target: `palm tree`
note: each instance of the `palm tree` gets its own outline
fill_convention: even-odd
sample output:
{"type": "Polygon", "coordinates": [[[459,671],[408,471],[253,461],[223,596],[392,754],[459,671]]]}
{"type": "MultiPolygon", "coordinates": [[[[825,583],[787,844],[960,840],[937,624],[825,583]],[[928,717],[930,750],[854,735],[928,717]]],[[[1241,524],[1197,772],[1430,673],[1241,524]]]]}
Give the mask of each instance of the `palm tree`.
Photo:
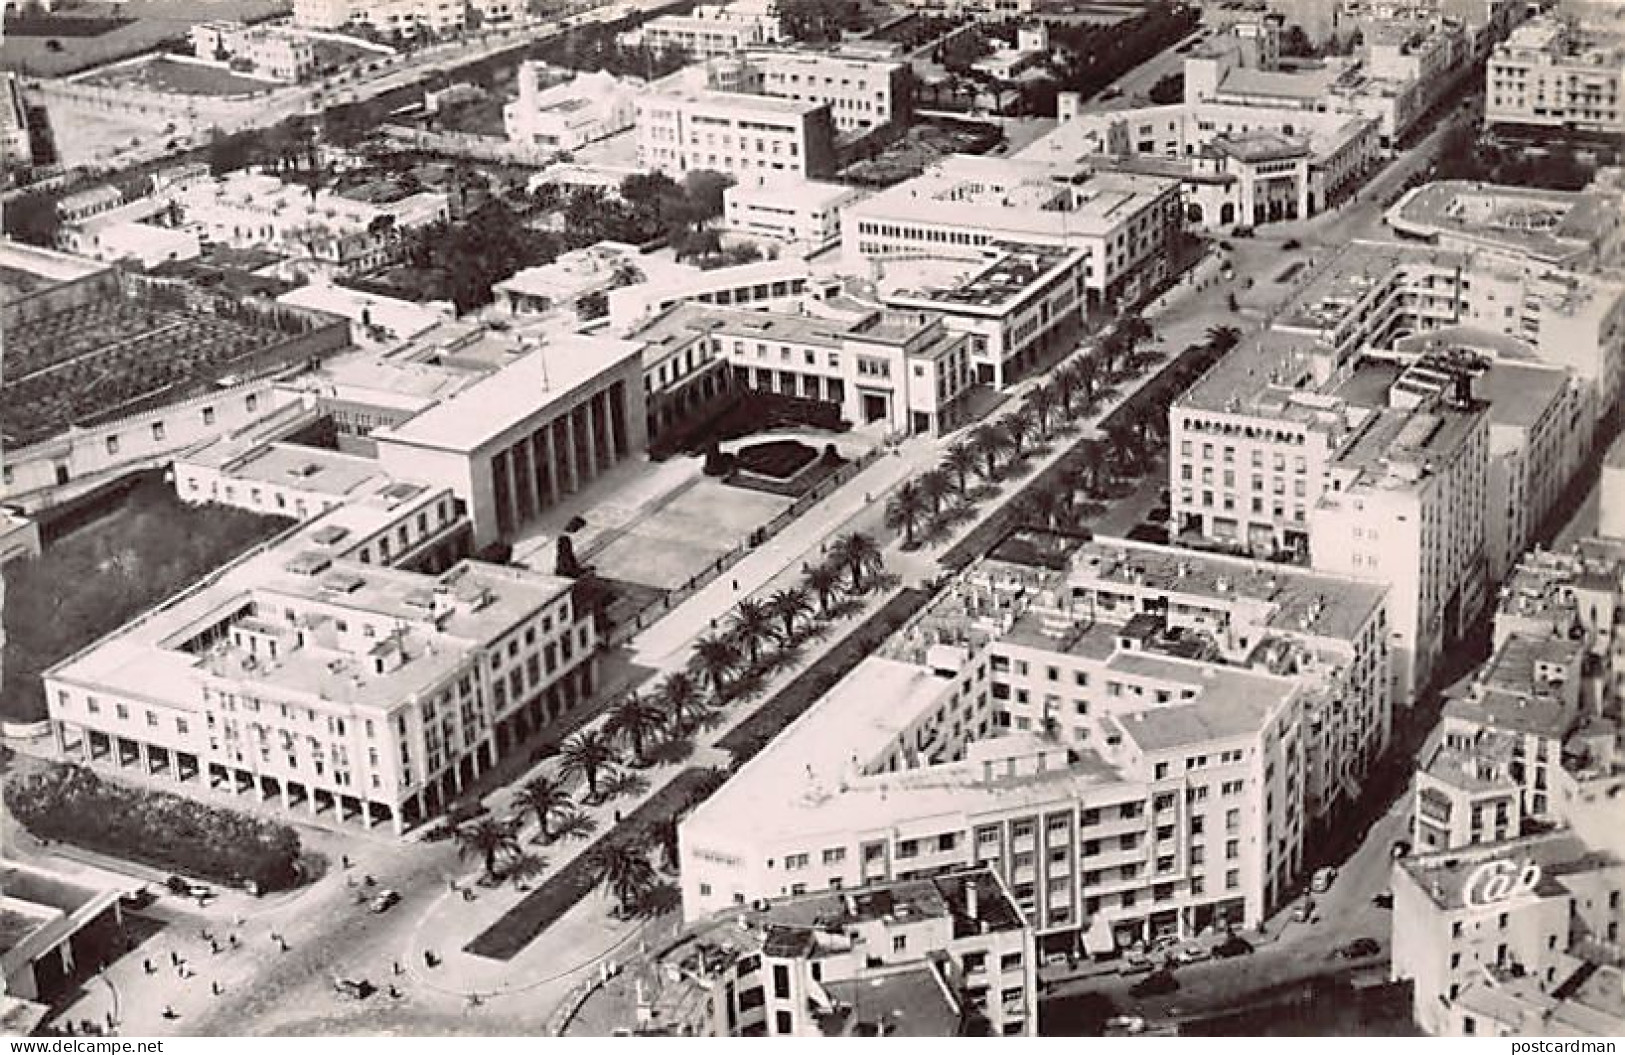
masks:
{"type": "Polygon", "coordinates": [[[648,833],[651,841],[660,848],[663,865],[668,872],[677,872],[680,862],[679,823],[676,816],[668,816],[655,823],[648,833]]]}
{"type": "Polygon", "coordinates": [[[941,511],[942,505],[954,492],[954,484],[947,471],[941,468],[936,468],[923,473],[917,480],[920,495],[929,504],[931,515],[936,517],[941,511]]]}
{"type": "Polygon", "coordinates": [[[695,642],[693,655],[690,662],[691,671],[710,680],[715,699],[720,702],[725,699],[726,678],[737,666],[741,657],[733,640],[726,636],[714,634],[703,636],[695,642]]]}
{"type": "Polygon", "coordinates": [[[1222,353],[1229,350],[1239,344],[1241,337],[1241,332],[1239,328],[1229,325],[1215,325],[1206,332],[1206,342],[1208,346],[1222,353]]]}
{"type": "Polygon", "coordinates": [[[916,482],[909,480],[899,486],[888,501],[885,512],[885,526],[891,529],[904,531],[904,547],[912,549],[914,545],[914,532],[927,515],[927,503],[916,482]]]}
{"type": "Polygon", "coordinates": [[[980,460],[980,471],[984,479],[990,482],[996,478],[998,457],[1008,447],[1009,439],[1008,434],[996,424],[986,423],[974,429],[969,438],[970,447],[980,460]]]}
{"type": "Polygon", "coordinates": [[[588,814],[575,809],[560,816],[554,831],[555,840],[578,839],[585,839],[597,830],[597,821],[588,814]]]}
{"type": "Polygon", "coordinates": [[[687,672],[677,671],[668,675],[662,683],[659,693],[659,698],[666,717],[668,730],[675,734],[687,730],[692,719],[696,721],[703,706],[703,700],[695,681],[687,672]]]}
{"type": "Polygon", "coordinates": [[[636,762],[641,766],[645,762],[644,749],[646,741],[660,730],[664,717],[663,712],[633,690],[625,694],[610,708],[604,728],[610,736],[624,736],[630,741],[636,762]]]}
{"type": "Polygon", "coordinates": [[[1138,464],[1140,455],[1139,446],[1131,427],[1124,425],[1117,425],[1108,431],[1106,459],[1115,474],[1121,476],[1128,476],[1138,464]]]}
{"type": "Polygon", "coordinates": [[[601,774],[616,761],[616,753],[609,739],[597,731],[584,731],[564,743],[560,753],[560,772],[568,776],[580,776],[586,781],[590,800],[597,800],[599,792],[598,785],[601,774]]]}
{"type": "Polygon", "coordinates": [[[780,642],[787,645],[794,641],[797,621],[811,614],[812,604],[806,590],[796,586],[776,591],[767,602],[767,608],[772,615],[781,621],[783,631],[780,642]]]}
{"type": "Polygon", "coordinates": [[[837,539],[834,549],[836,563],[846,568],[851,574],[854,593],[862,593],[864,589],[864,575],[879,572],[883,566],[883,557],[880,549],[871,537],[859,532],[852,532],[837,539]]]}
{"type": "Polygon", "coordinates": [[[762,603],[747,598],[736,605],[731,621],[731,630],[735,640],[746,650],[750,667],[756,666],[761,645],[773,635],[773,618],[762,603]]]}
{"type": "Polygon", "coordinates": [[[1038,432],[1038,422],[1036,414],[1027,406],[1017,408],[1003,418],[1001,422],[1003,430],[1008,438],[1008,444],[1013,453],[1013,459],[1018,460],[1022,457],[1024,443],[1038,432]]]}
{"type": "Polygon", "coordinates": [[[595,881],[618,900],[621,914],[628,915],[636,908],[638,901],[656,884],[656,874],[644,851],[628,842],[617,841],[596,851],[591,862],[591,868],[595,881]]]}
{"type": "Polygon", "coordinates": [[[955,444],[945,455],[941,464],[942,469],[953,476],[956,482],[956,489],[962,497],[967,491],[968,476],[976,471],[980,460],[978,451],[968,443],[955,444]]]}
{"type": "Polygon", "coordinates": [[[499,857],[519,854],[520,848],[513,822],[488,816],[457,828],[455,833],[459,857],[477,856],[483,859],[486,878],[493,881],[496,877],[496,863],[499,857]]]}
{"type": "Polygon", "coordinates": [[[542,839],[551,842],[550,823],[553,817],[567,813],[572,806],[572,797],[562,782],[544,775],[528,780],[515,794],[514,805],[522,810],[532,812],[537,818],[542,839]]]}
{"type": "Polygon", "coordinates": [[[1118,326],[1119,331],[1130,345],[1154,337],[1154,331],[1150,324],[1137,312],[1122,319],[1118,326]]]}
{"type": "Polygon", "coordinates": [[[803,575],[808,590],[817,596],[821,615],[827,618],[831,599],[838,590],[841,582],[841,575],[837,566],[831,563],[822,563],[811,566],[803,575]]]}
{"type": "Polygon", "coordinates": [[[1073,466],[1079,482],[1089,495],[1097,497],[1100,493],[1100,476],[1103,465],[1104,455],[1100,442],[1093,439],[1086,439],[1077,445],[1071,456],[1073,466]]]}
{"type": "Polygon", "coordinates": [[[1035,418],[1040,437],[1048,439],[1051,419],[1059,404],[1059,397],[1055,384],[1045,383],[1031,390],[1027,395],[1026,404],[1035,418]]]}
{"type": "Polygon", "coordinates": [[[1030,490],[1024,495],[1022,510],[1028,520],[1030,526],[1046,530],[1052,529],[1055,525],[1063,506],[1061,499],[1055,492],[1047,489],[1035,488],[1030,490]]]}
{"type": "Polygon", "coordinates": [[[1054,387],[1057,409],[1062,417],[1069,421],[1073,420],[1077,411],[1075,404],[1076,396],[1083,386],[1081,363],[1085,360],[1074,358],[1063,363],[1052,373],[1052,383],[1054,387]]]}

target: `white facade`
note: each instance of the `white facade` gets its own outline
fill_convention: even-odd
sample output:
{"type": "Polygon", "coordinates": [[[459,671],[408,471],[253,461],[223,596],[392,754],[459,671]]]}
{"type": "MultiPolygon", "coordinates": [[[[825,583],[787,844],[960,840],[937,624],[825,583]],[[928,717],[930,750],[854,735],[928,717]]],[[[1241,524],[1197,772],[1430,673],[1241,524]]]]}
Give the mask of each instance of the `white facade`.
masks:
{"type": "Polygon", "coordinates": [[[1148,286],[1167,270],[1167,250],[1183,223],[1178,180],[1098,171],[1074,182],[1057,181],[1057,173],[1076,173],[1075,167],[1044,162],[955,155],[920,176],[880,192],[848,208],[843,215],[843,255],[848,264],[945,255],[969,258],[994,242],[1065,246],[1086,252],[1085,284],[1092,300],[1115,301],[1129,291],[1148,286]]]}
{"type": "MultiPolygon", "coordinates": [[[[456,33],[465,27],[470,3],[466,0],[309,0],[295,0],[293,7],[293,24],[300,27],[318,29],[339,29],[352,24],[365,25],[385,34],[395,33],[409,38],[424,28],[436,34],[456,33]]],[[[475,8],[483,7],[490,0],[472,0],[475,8]]]]}
{"type": "Polygon", "coordinates": [[[907,64],[899,61],[868,59],[806,51],[778,50],[749,52],[745,60],[760,71],[762,93],[780,98],[828,104],[838,133],[859,134],[875,130],[906,118],[910,101],[907,97],[907,64]]]}
{"type": "Polygon", "coordinates": [[[541,84],[544,64],[526,61],[517,68],[518,97],[504,106],[504,126],[510,143],[562,152],[575,151],[587,144],[633,128],[636,120],[635,96],[643,89],[640,82],[619,78],[604,71],[575,74],[570,80],[544,88],[541,84]]]}
{"type": "Polygon", "coordinates": [[[742,180],[779,174],[818,178],[834,172],[834,125],[829,105],[686,87],[676,82],[657,88],[636,100],[638,167],[680,178],[687,172],[702,169],[726,173],[742,180]]]}
{"type": "Polygon", "coordinates": [[[1625,134],[1625,38],[1603,31],[1592,31],[1559,14],[1548,14],[1515,29],[1507,40],[1496,46],[1485,72],[1485,123],[1524,125],[1607,135],[1625,134]]]}
{"type": "Polygon", "coordinates": [[[724,224],[730,230],[743,234],[764,236],[812,249],[822,249],[840,240],[841,210],[863,197],[865,192],[845,185],[785,177],[733,184],[724,193],[724,224]]]}
{"type": "Polygon", "coordinates": [[[781,23],[775,4],[736,3],[698,6],[688,15],[661,15],[622,35],[622,43],[637,44],[659,51],[678,49],[696,60],[738,56],[748,48],[775,43],[782,39],[781,23]]]}
{"type": "MultiPolygon", "coordinates": [[[[939,869],[987,864],[1002,875],[1048,951],[1100,952],[1163,934],[1182,935],[1219,923],[1252,924],[1274,908],[1300,874],[1305,827],[1306,757],[1322,744],[1310,727],[1328,670],[1297,676],[1174,658],[1135,588],[1180,594],[1180,553],[1157,547],[1084,544],[1063,571],[992,559],[968,569],[954,588],[748,764],[682,823],[684,912],[689,919],[754,899],[932,873],[939,869]],[[1167,567],[1156,587],[1134,573],[1142,561],[1167,567]],[[742,827],[738,810],[747,809],[759,822],[742,827]],[[1074,601],[1073,576],[1087,598],[1074,601]]],[[[1215,580],[1206,566],[1191,579],[1207,606],[1238,613],[1251,606],[1264,627],[1307,627],[1345,642],[1338,668],[1371,679],[1364,744],[1381,749],[1387,697],[1381,588],[1352,583],[1316,613],[1270,606],[1308,602],[1307,594],[1256,595],[1250,583],[1270,578],[1269,566],[1230,561],[1215,580]]],[[[1342,736],[1325,742],[1339,755],[1333,773],[1357,753],[1342,736]]],[[[1224,634],[1204,610],[1191,610],[1203,633],[1224,634]]]]}

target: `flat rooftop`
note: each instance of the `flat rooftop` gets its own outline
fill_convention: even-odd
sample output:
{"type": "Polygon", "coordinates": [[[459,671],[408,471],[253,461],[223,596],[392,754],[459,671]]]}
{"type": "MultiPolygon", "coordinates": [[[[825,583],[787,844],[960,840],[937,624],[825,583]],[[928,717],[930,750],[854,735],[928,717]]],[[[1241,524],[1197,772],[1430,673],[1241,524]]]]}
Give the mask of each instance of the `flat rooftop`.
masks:
{"type": "Polygon", "coordinates": [[[273,443],[255,449],[241,458],[226,462],[221,468],[236,479],[285,486],[296,486],[304,490],[325,494],[337,498],[354,492],[364,484],[380,477],[380,468],[372,459],[331,450],[286,443],[273,443]]]}
{"type": "Polygon", "coordinates": [[[1413,878],[1437,907],[1447,910],[1467,908],[1464,898],[1467,881],[1482,863],[1496,861],[1531,861],[1540,867],[1542,875],[1535,892],[1540,898],[1565,897],[1570,893],[1561,879],[1568,875],[1622,867],[1611,855],[1592,850],[1577,836],[1565,830],[1509,840],[1486,847],[1475,847],[1414,856],[1400,860],[1399,866],[1413,878]]]}
{"type": "Polygon", "coordinates": [[[1366,476],[1349,487],[1357,487],[1364,483],[1379,483],[1389,478],[1391,467],[1401,464],[1430,467],[1433,459],[1449,457],[1469,438],[1484,407],[1481,403],[1467,410],[1440,403],[1429,409],[1406,409],[1384,408],[1371,411],[1336,455],[1334,465],[1339,468],[1360,470],[1366,476]]]}
{"type": "Polygon", "coordinates": [[[1246,598],[1267,607],[1266,628],[1282,632],[1303,633],[1350,641],[1367,625],[1387,593],[1386,585],[1313,572],[1291,566],[1131,541],[1098,539],[1084,544],[1073,557],[1070,579],[1074,584],[1129,585],[1148,591],[1228,602],[1246,598]]]}
{"type": "Polygon", "coordinates": [[[1216,413],[1249,414],[1339,432],[1344,425],[1342,407],[1336,398],[1318,393],[1315,384],[1316,373],[1331,373],[1320,366],[1330,360],[1333,351],[1313,336],[1264,329],[1244,337],[1240,343],[1211,366],[1187,391],[1176,399],[1175,406],[1216,413]]]}
{"type": "Polygon", "coordinates": [[[922,966],[867,978],[828,983],[825,987],[830,996],[855,1011],[848,1015],[826,1016],[819,1021],[826,1037],[873,1036],[900,1037],[954,1037],[960,1035],[961,1013],[932,966],[922,966]],[[864,1008],[863,1016],[856,1011],[864,1008]]]}
{"type": "Polygon", "coordinates": [[[1073,164],[1035,160],[953,155],[924,173],[852,205],[849,212],[864,218],[990,227],[1056,241],[1069,235],[1096,236],[1107,234],[1159,198],[1176,180],[1111,171],[1079,173],[1073,164]]]}
{"type": "Polygon", "coordinates": [[[1392,243],[1355,241],[1349,244],[1326,261],[1279,311],[1277,325],[1318,332],[1335,329],[1356,305],[1375,290],[1389,282],[1400,267],[1408,262],[1461,263],[1460,254],[1392,243]]]}
{"type": "Polygon", "coordinates": [[[544,346],[517,359],[401,425],[373,433],[379,441],[463,452],[474,451],[618,366],[641,352],[640,346],[634,342],[567,333],[549,338],[544,346]]]}
{"type": "Polygon", "coordinates": [[[1036,288],[1056,270],[1079,252],[1056,246],[1024,245],[1001,245],[997,257],[962,280],[940,287],[906,291],[898,290],[895,295],[915,297],[937,303],[987,308],[1001,308],[1036,288]]]}
{"type": "Polygon", "coordinates": [[[1171,751],[1206,743],[1220,743],[1254,735],[1263,728],[1297,690],[1296,680],[1247,669],[1203,663],[1146,653],[1119,651],[1108,662],[1108,671],[1128,676],[1171,682],[1198,693],[1191,699],[1141,707],[1103,720],[1114,724],[1146,753],[1171,751]]]}
{"type": "Polygon", "coordinates": [[[1547,261],[1563,261],[1586,252],[1610,227],[1619,226],[1620,201],[1602,193],[1572,192],[1467,181],[1438,181],[1413,189],[1389,211],[1389,223],[1398,229],[1420,237],[1448,236],[1480,244],[1516,249],[1547,261]]]}

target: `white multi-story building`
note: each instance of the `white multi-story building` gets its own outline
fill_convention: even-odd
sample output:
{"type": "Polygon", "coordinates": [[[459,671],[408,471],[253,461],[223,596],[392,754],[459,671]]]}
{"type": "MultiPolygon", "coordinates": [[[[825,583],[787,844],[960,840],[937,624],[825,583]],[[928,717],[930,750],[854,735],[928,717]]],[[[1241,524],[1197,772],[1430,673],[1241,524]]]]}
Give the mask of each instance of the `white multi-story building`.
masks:
{"type": "Polygon", "coordinates": [[[1394,584],[1390,603],[1396,697],[1408,700],[1428,685],[1446,648],[1461,638],[1483,606],[1487,582],[1485,536],[1489,467],[1488,415],[1486,405],[1459,389],[1413,402],[1396,385],[1387,408],[1362,409],[1351,416],[1351,434],[1327,465],[1324,489],[1309,510],[1309,557],[1315,568],[1394,584]]]}
{"type": "Polygon", "coordinates": [[[623,34],[618,38],[622,44],[643,46],[657,51],[680,50],[694,60],[737,57],[750,48],[776,43],[783,39],[781,19],[773,0],[764,3],[739,1],[733,3],[700,5],[687,15],[670,14],[658,16],[623,34]]]}
{"type": "Polygon", "coordinates": [[[1090,303],[1113,302],[1156,283],[1167,273],[1169,249],[1183,222],[1178,180],[1110,172],[1079,172],[1072,164],[954,155],[920,176],[880,192],[848,208],[843,215],[843,255],[848,264],[937,257],[967,259],[993,243],[1064,246],[1085,252],[1084,281],[1090,303]]]}
{"type": "Polygon", "coordinates": [[[1618,962],[1620,931],[1625,915],[1625,865],[1617,848],[1569,831],[1558,831],[1485,845],[1432,853],[1397,862],[1393,874],[1393,942],[1390,975],[1413,983],[1413,1014],[1420,1029],[1433,1036],[1552,1037],[1615,1037],[1625,1033],[1625,1007],[1620,1006],[1625,979],[1618,962]]]}
{"type": "Polygon", "coordinates": [[[338,29],[353,25],[365,26],[381,33],[412,37],[424,29],[436,34],[457,33],[466,27],[469,9],[482,10],[490,4],[504,10],[510,6],[509,0],[295,0],[293,7],[293,24],[302,28],[338,29]]]}
{"type": "Polygon", "coordinates": [[[1514,125],[1602,135],[1625,134],[1625,36],[1587,27],[1561,13],[1549,13],[1521,26],[1494,49],[1485,72],[1485,123],[1514,125]]]}
{"type": "Polygon", "coordinates": [[[837,133],[863,134],[906,119],[911,106],[909,65],[905,62],[808,51],[781,49],[746,53],[746,62],[759,71],[761,94],[798,101],[828,103],[837,133]]]}
{"type": "Polygon", "coordinates": [[[504,127],[510,143],[562,152],[575,151],[589,143],[626,131],[636,123],[635,97],[643,90],[642,82],[617,77],[605,71],[572,74],[570,79],[547,86],[542,83],[547,64],[527,61],[517,68],[518,97],[504,106],[504,127]]]}
{"type": "Polygon", "coordinates": [[[1074,346],[1087,300],[1087,250],[1063,245],[990,243],[977,250],[959,249],[945,259],[918,257],[871,261],[878,298],[890,308],[939,315],[952,330],[968,335],[972,367],[978,382],[1002,388],[1074,346]]]}
{"type": "Polygon", "coordinates": [[[766,311],[713,308],[706,312],[713,356],[730,364],[736,386],[831,403],[839,407],[843,418],[858,425],[882,423],[890,433],[941,435],[963,422],[963,397],[973,385],[968,340],[930,316],[912,312],[870,311],[851,321],[766,311]]]}
{"type": "Polygon", "coordinates": [[[361,492],[242,558],[43,674],[59,749],[91,763],[130,767],[174,780],[176,789],[218,787],[333,820],[390,825],[398,834],[446,809],[466,786],[534,731],[592,693],[596,641],[591,613],[575,609],[570,580],[465,560],[446,567],[440,559],[447,539],[468,530],[458,501],[448,489],[374,478],[361,492]]]}
{"type": "Polygon", "coordinates": [[[841,211],[864,196],[864,191],[841,184],[820,182],[785,176],[734,183],[724,193],[724,226],[736,233],[768,237],[809,250],[823,249],[840,240],[841,211]]]}
{"type": "Polygon", "coordinates": [[[299,81],[315,70],[317,63],[315,40],[308,35],[282,27],[251,26],[235,22],[203,22],[190,27],[189,38],[197,58],[230,63],[233,69],[241,68],[258,76],[291,83],[299,81]]]}
{"type": "Polygon", "coordinates": [[[829,104],[693,87],[681,76],[658,85],[635,102],[639,168],[680,177],[686,172],[702,169],[726,173],[742,180],[785,174],[814,179],[831,174],[835,167],[835,128],[829,104]]]}
{"type": "Polygon", "coordinates": [[[1374,585],[1131,543],[1086,543],[1040,535],[976,565],[878,655],[867,660],[684,821],[680,832],[684,913],[691,919],[755,900],[985,865],[1002,875],[1046,952],[1104,952],[1163,934],[1190,935],[1211,925],[1257,923],[1285,897],[1301,871],[1305,829],[1334,816],[1333,803],[1383,746],[1388,706],[1384,590],[1374,585]],[[1359,701],[1334,731],[1332,699],[1340,691],[1359,701]],[[736,820],[747,803],[753,825],[736,820]],[[1311,811],[1312,784],[1323,796],[1311,811]]]}
{"type": "Polygon", "coordinates": [[[654,961],[629,967],[639,996],[632,1031],[644,1035],[826,1037],[907,1035],[913,1037],[977,1035],[982,1029],[995,1036],[1037,1035],[1037,956],[1032,933],[996,871],[984,868],[794,897],[725,914],[692,927],[654,961]]]}

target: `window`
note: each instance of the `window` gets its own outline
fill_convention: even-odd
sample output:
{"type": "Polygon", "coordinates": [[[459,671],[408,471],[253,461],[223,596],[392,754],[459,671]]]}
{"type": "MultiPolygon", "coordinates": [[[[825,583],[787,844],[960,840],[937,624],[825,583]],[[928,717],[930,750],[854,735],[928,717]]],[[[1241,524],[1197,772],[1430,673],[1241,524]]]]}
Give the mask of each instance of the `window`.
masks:
{"type": "Polygon", "coordinates": [[[784,866],[786,870],[797,870],[806,868],[809,864],[809,855],[805,853],[786,855],[784,862],[784,866]]]}
{"type": "Polygon", "coordinates": [[[846,851],[844,847],[837,847],[823,850],[822,859],[823,863],[827,865],[840,863],[844,861],[846,855],[846,851]]]}
{"type": "Polygon", "coordinates": [[[897,935],[893,937],[892,946],[893,953],[900,953],[905,951],[907,946],[907,935],[897,935]]]}

